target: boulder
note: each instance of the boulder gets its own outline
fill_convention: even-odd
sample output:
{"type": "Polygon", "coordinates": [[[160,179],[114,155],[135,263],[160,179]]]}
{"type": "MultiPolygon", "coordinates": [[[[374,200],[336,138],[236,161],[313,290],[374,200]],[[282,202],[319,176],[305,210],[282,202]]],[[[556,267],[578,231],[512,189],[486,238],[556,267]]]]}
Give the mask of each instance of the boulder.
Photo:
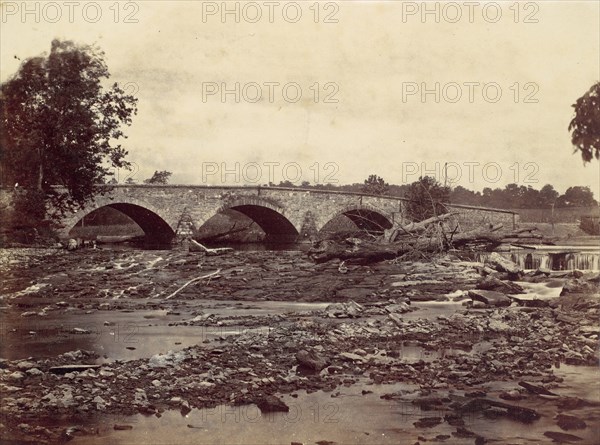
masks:
{"type": "Polygon", "coordinates": [[[331,304],[326,307],[325,312],[328,317],[335,318],[350,318],[359,317],[364,310],[363,306],[357,303],[352,300],[348,302],[340,303],[335,303],[331,304]]]}
{"type": "Polygon", "coordinates": [[[479,301],[488,305],[492,306],[501,307],[510,306],[512,300],[503,293],[494,291],[475,289],[477,290],[470,290],[468,293],[469,297],[474,301],[479,301]]]}
{"type": "Polygon", "coordinates": [[[269,395],[260,398],[254,402],[263,413],[268,412],[289,412],[289,407],[281,400],[275,396],[269,395]]]}
{"type": "Polygon", "coordinates": [[[341,358],[349,361],[364,361],[364,358],[361,356],[360,355],[348,352],[343,352],[338,355],[341,357],[341,358]]]}
{"type": "Polygon", "coordinates": [[[524,388],[531,393],[535,394],[553,396],[558,396],[558,394],[554,393],[539,385],[537,385],[524,381],[520,381],[519,380],[518,385],[524,388]]]}
{"type": "Polygon", "coordinates": [[[413,423],[413,425],[417,428],[431,428],[442,423],[442,418],[440,417],[424,417],[413,423]]]}
{"type": "Polygon", "coordinates": [[[558,414],[556,420],[559,427],[564,430],[581,429],[585,429],[587,426],[586,422],[578,417],[570,415],[562,414],[558,414]]]}
{"type": "Polygon", "coordinates": [[[506,294],[519,294],[524,292],[524,289],[519,285],[515,283],[508,281],[502,281],[495,277],[491,276],[483,277],[477,284],[475,288],[483,290],[488,290],[505,293],[506,294]]]}
{"type": "Polygon", "coordinates": [[[592,280],[587,280],[580,278],[573,279],[569,279],[564,285],[562,290],[560,294],[562,296],[569,294],[591,294],[598,293],[599,289],[598,285],[592,280]]]}
{"type": "Polygon", "coordinates": [[[583,438],[570,434],[560,432],[546,431],[543,435],[553,440],[553,442],[562,443],[575,443],[583,440],[583,438]]]}
{"type": "Polygon", "coordinates": [[[389,313],[388,317],[393,321],[396,325],[401,326],[403,325],[403,321],[401,317],[398,314],[394,313],[389,313]]]}
{"type": "Polygon", "coordinates": [[[157,354],[151,357],[149,361],[148,366],[155,368],[163,368],[176,365],[180,363],[186,359],[186,355],[185,351],[174,351],[170,350],[165,354],[157,354]]]}
{"type": "Polygon", "coordinates": [[[485,262],[489,266],[495,270],[499,272],[505,272],[512,275],[519,275],[523,270],[515,263],[496,252],[492,252],[485,262]]]}
{"type": "Polygon", "coordinates": [[[549,301],[536,298],[522,298],[516,297],[511,295],[511,299],[516,302],[519,306],[523,307],[534,308],[547,307],[550,305],[549,301]]]}
{"type": "Polygon", "coordinates": [[[299,364],[299,366],[308,369],[318,372],[327,367],[328,363],[325,359],[321,357],[314,351],[301,350],[296,354],[296,358],[299,364]]]}

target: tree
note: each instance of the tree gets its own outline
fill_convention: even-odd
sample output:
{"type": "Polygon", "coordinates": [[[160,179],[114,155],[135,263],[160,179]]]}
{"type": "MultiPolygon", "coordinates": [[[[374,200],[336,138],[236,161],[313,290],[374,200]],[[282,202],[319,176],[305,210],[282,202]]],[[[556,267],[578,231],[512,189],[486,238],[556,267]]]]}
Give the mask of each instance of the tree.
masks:
{"type": "Polygon", "coordinates": [[[155,171],[152,177],[143,181],[146,184],[167,184],[172,173],[168,171],[164,170],[166,171],[155,171]]]}
{"type": "Polygon", "coordinates": [[[404,197],[408,200],[407,205],[408,216],[414,221],[422,221],[428,218],[442,214],[447,212],[446,208],[443,203],[449,201],[450,192],[450,188],[443,186],[433,177],[425,176],[409,185],[408,189],[404,197]]]}
{"type": "Polygon", "coordinates": [[[539,204],[541,208],[550,208],[554,205],[556,201],[559,196],[559,194],[554,188],[551,184],[546,184],[541,188],[539,195],[539,204]]]}
{"type": "Polygon", "coordinates": [[[481,192],[475,192],[458,185],[451,191],[450,198],[451,202],[460,204],[475,205],[481,205],[481,192]]]}
{"type": "Polygon", "coordinates": [[[564,194],[560,196],[557,200],[557,207],[589,207],[597,205],[597,201],[593,197],[593,193],[589,187],[575,186],[573,187],[569,187],[564,194]]]}
{"type": "Polygon", "coordinates": [[[575,148],[575,152],[580,151],[584,163],[589,162],[594,158],[600,159],[600,81],[590,88],[583,96],[579,98],[573,106],[575,109],[575,115],[569,125],[568,129],[571,133],[572,143],[575,148]]]}
{"type": "Polygon", "coordinates": [[[371,174],[364,182],[361,191],[364,193],[376,195],[382,195],[387,193],[389,189],[389,184],[385,182],[383,178],[373,174],[371,174]]]}
{"type": "Polygon", "coordinates": [[[121,129],[122,125],[130,126],[132,115],[136,114],[137,99],[125,93],[116,83],[106,88],[101,83],[110,76],[102,51],[94,46],[76,44],[71,41],[52,40],[50,53],[25,60],[15,75],[0,86],[0,148],[4,184],[19,183],[20,187],[41,193],[45,202],[61,212],[78,208],[98,193],[106,190],[104,185],[112,167],[128,168],[129,164],[125,159],[127,153],[116,141],[126,137],[121,129]],[[61,191],[53,186],[63,186],[61,191]]]}

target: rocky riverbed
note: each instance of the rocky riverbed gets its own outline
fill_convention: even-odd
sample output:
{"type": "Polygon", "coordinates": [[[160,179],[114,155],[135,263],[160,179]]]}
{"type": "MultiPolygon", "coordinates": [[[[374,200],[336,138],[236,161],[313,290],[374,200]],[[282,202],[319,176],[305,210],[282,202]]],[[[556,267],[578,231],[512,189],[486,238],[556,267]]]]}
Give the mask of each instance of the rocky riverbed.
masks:
{"type": "MultiPolygon", "coordinates": [[[[9,249],[0,252],[2,337],[0,368],[1,416],[0,433],[6,443],[58,443],[125,438],[141,429],[136,416],[159,420],[176,412],[184,418],[214,407],[255,407],[258,417],[290,414],[291,401],[319,393],[319,403],[358,393],[358,416],[378,415],[367,406],[411,407],[411,417],[393,418],[385,440],[368,429],[347,437],[336,422],[325,426],[317,440],[308,432],[268,437],[271,443],[599,443],[600,399],[599,386],[571,376],[597,376],[600,303],[598,273],[537,271],[526,273],[500,257],[492,256],[487,264],[471,262],[452,254],[421,262],[388,261],[368,266],[349,266],[335,261],[315,266],[302,252],[233,252],[218,257],[174,251],[9,249]]],[[[235,438],[239,443],[258,442],[253,435],[250,423],[244,437],[235,438]]],[[[213,443],[219,435],[202,436],[200,428],[194,443],[213,443]]],[[[168,438],[180,444],[176,430],[168,438]]],[[[337,409],[351,409],[341,402],[337,409]]],[[[191,432],[198,425],[186,424],[191,432]]]]}

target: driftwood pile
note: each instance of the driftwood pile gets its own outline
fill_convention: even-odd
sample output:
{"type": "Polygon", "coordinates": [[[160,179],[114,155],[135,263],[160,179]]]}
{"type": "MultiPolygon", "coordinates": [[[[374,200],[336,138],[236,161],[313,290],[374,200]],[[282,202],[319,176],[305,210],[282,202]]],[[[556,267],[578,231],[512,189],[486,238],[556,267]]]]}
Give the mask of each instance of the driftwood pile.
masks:
{"type": "Polygon", "coordinates": [[[458,231],[458,224],[453,228],[449,229],[446,223],[457,213],[448,213],[418,222],[405,225],[400,225],[384,231],[383,236],[369,240],[354,238],[348,238],[342,241],[328,240],[323,240],[314,244],[308,253],[309,257],[318,264],[335,259],[345,260],[349,264],[365,264],[409,256],[415,258],[456,249],[467,250],[490,251],[502,244],[510,244],[520,247],[527,247],[523,244],[532,241],[536,244],[547,242],[540,233],[535,233],[536,228],[527,228],[509,232],[502,230],[503,226],[499,224],[463,232],[458,231]]]}

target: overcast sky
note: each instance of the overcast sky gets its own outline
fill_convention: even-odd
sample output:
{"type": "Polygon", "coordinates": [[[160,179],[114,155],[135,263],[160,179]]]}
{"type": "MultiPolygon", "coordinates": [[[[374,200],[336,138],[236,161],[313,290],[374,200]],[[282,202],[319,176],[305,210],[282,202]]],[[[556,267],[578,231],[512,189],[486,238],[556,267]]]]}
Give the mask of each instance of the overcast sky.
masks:
{"type": "Polygon", "coordinates": [[[4,81],[18,69],[19,60],[49,51],[53,37],[101,46],[113,79],[139,98],[139,110],[123,144],[139,169],[134,176],[140,182],[157,170],[173,171],[171,182],[191,184],[222,183],[223,166],[231,172],[225,177],[227,184],[301,179],[310,181],[347,183],[360,182],[373,172],[396,184],[409,183],[426,173],[443,181],[443,164],[448,162],[448,176],[467,188],[502,187],[512,182],[539,188],[550,182],[561,192],[571,185],[589,186],[600,197],[600,165],[596,160],[584,167],[579,154],[574,156],[567,127],[573,114],[572,103],[600,79],[600,2],[567,2],[429,3],[425,12],[421,2],[227,2],[228,14],[222,16],[223,2],[28,2],[2,2],[0,78],[4,81]],[[232,92],[222,97],[223,87],[232,92]]]}

